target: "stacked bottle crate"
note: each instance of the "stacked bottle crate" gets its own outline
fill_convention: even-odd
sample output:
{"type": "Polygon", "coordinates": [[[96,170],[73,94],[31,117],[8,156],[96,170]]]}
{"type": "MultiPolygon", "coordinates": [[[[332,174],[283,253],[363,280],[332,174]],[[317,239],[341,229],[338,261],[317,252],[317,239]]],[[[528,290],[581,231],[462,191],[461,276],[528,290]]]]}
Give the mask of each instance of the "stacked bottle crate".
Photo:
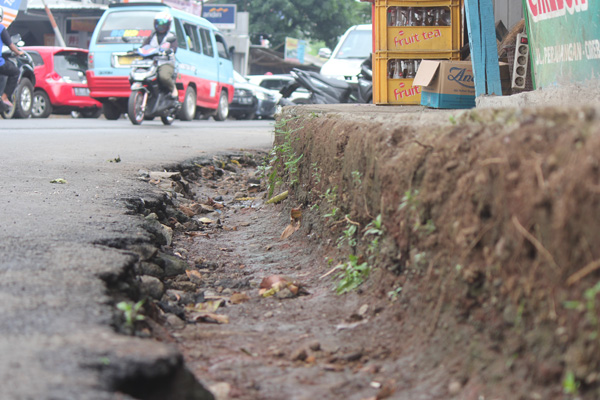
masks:
{"type": "Polygon", "coordinates": [[[442,1],[420,0],[407,1],[401,0],[375,0],[375,16],[374,27],[375,31],[374,80],[374,104],[420,104],[420,87],[413,87],[412,82],[422,59],[450,60],[459,60],[462,41],[461,14],[462,0],[448,0],[442,1]]]}

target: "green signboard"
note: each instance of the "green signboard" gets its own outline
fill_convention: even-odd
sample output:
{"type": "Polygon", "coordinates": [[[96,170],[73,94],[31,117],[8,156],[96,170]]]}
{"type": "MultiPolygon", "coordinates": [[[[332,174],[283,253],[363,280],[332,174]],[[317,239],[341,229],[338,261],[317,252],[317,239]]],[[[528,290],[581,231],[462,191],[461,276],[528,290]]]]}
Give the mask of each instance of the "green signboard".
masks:
{"type": "Polygon", "coordinates": [[[534,80],[536,88],[546,87],[566,83],[580,82],[590,79],[600,77],[600,2],[585,0],[523,0],[527,12],[528,32],[534,80]]]}

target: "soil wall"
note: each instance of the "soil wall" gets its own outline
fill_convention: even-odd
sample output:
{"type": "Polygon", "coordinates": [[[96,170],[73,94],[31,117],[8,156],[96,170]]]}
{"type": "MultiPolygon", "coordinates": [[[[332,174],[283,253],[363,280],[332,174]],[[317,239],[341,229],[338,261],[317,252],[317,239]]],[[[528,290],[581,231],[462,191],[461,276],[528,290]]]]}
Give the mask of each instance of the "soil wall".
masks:
{"type": "Polygon", "coordinates": [[[283,182],[274,192],[290,189],[289,207],[303,206],[303,232],[336,243],[350,221],[359,225],[356,245],[342,247],[340,254],[366,255],[369,243],[362,236],[367,225],[381,214],[384,232],[369,281],[360,288],[367,295],[397,304],[398,336],[421,352],[431,353],[425,363],[448,365],[457,380],[452,389],[466,399],[470,389],[484,387],[490,398],[555,399],[578,395],[586,399],[600,398],[600,345],[598,333],[600,275],[600,109],[554,107],[523,109],[478,109],[456,112],[427,111],[416,107],[301,106],[285,108],[277,122],[275,148],[281,158],[278,173],[283,182]]]}

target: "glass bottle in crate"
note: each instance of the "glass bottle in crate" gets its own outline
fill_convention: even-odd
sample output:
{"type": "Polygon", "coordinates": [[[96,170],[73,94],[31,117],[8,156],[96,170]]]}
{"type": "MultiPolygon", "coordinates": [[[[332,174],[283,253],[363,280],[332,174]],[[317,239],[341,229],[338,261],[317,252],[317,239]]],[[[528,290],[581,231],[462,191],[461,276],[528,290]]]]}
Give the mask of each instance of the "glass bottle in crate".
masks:
{"type": "Polygon", "coordinates": [[[416,26],[416,15],[415,11],[413,7],[407,7],[406,14],[407,12],[407,18],[405,26],[416,26]]]}
{"type": "Polygon", "coordinates": [[[388,26],[397,26],[397,15],[396,8],[399,8],[397,7],[389,7],[387,12],[388,22],[388,26]]]}
{"type": "Polygon", "coordinates": [[[405,78],[410,78],[410,79],[414,78],[416,74],[415,67],[415,60],[406,60],[406,71],[405,78]]]}
{"type": "Polygon", "coordinates": [[[440,9],[440,26],[451,26],[451,15],[447,7],[443,7],[441,8],[440,9]]]}

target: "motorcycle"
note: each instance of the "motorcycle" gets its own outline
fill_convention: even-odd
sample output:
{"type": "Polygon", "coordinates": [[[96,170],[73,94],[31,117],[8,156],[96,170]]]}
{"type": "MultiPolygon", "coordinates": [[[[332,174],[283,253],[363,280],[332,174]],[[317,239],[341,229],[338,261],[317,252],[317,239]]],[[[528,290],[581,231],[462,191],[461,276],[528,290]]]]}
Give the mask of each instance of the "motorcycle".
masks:
{"type": "MultiPolygon", "coordinates": [[[[13,107],[6,107],[4,103],[0,104],[0,114],[5,119],[9,119],[14,117],[19,118],[29,118],[31,114],[33,95],[35,83],[34,65],[32,57],[26,51],[22,56],[18,56],[11,51],[9,47],[2,45],[2,56],[6,62],[13,62],[20,70],[19,80],[12,99],[13,107]]],[[[24,45],[20,34],[16,34],[11,37],[12,42],[20,48],[24,45]]],[[[4,92],[7,77],[0,74],[0,93],[4,92]]]]}
{"type": "Polygon", "coordinates": [[[373,103],[373,98],[372,65],[371,56],[361,64],[361,70],[358,76],[358,103],[373,103]]]}
{"type": "Polygon", "coordinates": [[[131,122],[135,125],[140,125],[144,119],[151,119],[159,115],[164,125],[168,125],[172,124],[181,105],[178,100],[171,97],[171,93],[167,92],[159,85],[158,74],[159,61],[167,59],[171,53],[170,49],[165,50],[147,45],[136,49],[134,54],[141,56],[142,59],[132,61],[131,70],[129,79],[131,86],[131,93],[128,102],[128,116],[131,122]]]}
{"type": "Polygon", "coordinates": [[[310,93],[309,104],[327,104],[350,103],[355,103],[359,102],[357,97],[358,91],[357,85],[345,81],[332,78],[327,78],[317,72],[301,70],[294,68],[290,73],[294,79],[291,83],[287,85],[280,90],[282,97],[278,103],[283,106],[297,105],[288,98],[294,91],[300,87],[307,89],[310,93]]]}

